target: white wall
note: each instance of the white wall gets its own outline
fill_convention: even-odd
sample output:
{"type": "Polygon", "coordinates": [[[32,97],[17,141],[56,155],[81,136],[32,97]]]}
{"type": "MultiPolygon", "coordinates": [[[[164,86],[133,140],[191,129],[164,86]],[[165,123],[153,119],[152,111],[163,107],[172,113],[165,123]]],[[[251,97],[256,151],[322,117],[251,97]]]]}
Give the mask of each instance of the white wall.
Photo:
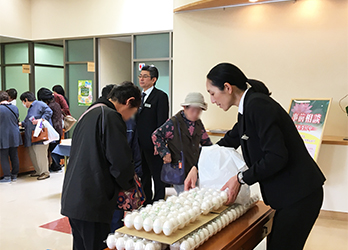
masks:
{"type": "Polygon", "coordinates": [[[15,38],[31,39],[31,29],[32,31],[31,22],[31,0],[0,0],[0,36],[17,37],[15,38]]]}
{"type": "MultiPolygon", "coordinates": [[[[225,61],[232,62],[241,68],[249,78],[263,80],[273,93],[273,97],[281,103],[285,109],[288,109],[291,98],[308,98],[333,97],[332,107],[329,115],[325,135],[348,135],[348,118],[338,107],[338,100],[348,92],[348,1],[342,0],[300,0],[295,3],[288,2],[222,9],[179,13],[174,14],[174,106],[174,111],[179,108],[180,103],[188,92],[197,90],[203,93],[208,101],[209,97],[205,89],[205,77],[208,72],[215,64],[225,61]]],[[[233,108],[226,113],[215,106],[209,105],[208,111],[202,115],[207,128],[230,128],[236,120],[237,109],[233,108]]]]}
{"type": "Polygon", "coordinates": [[[107,38],[99,39],[99,60],[100,94],[101,90],[105,85],[110,84],[120,83],[127,80],[130,81],[131,79],[131,43],[123,42],[107,38]]]}
{"type": "Polygon", "coordinates": [[[348,213],[348,197],[347,193],[348,187],[348,146],[338,145],[325,145],[325,144],[321,146],[320,153],[318,159],[318,163],[320,166],[327,179],[324,188],[324,200],[322,209],[332,211],[344,212],[348,213]]]}
{"type": "MultiPolygon", "coordinates": [[[[263,80],[273,93],[272,96],[287,110],[292,98],[309,98],[332,97],[333,101],[325,131],[325,135],[335,135],[348,136],[348,119],[338,106],[339,99],[348,93],[348,1],[342,0],[301,0],[296,2],[288,2],[222,9],[178,13],[174,14],[174,69],[173,76],[174,112],[180,108],[180,104],[188,92],[197,91],[202,92],[210,105],[207,111],[203,113],[203,121],[206,127],[211,129],[215,128],[230,129],[236,121],[237,115],[237,108],[233,108],[229,111],[225,112],[210,103],[205,87],[206,75],[213,66],[220,62],[232,62],[241,68],[249,78],[263,80]]],[[[348,204],[346,191],[348,190],[348,146],[328,145],[323,145],[320,152],[318,163],[327,178],[325,186],[325,197],[323,209],[334,211],[348,212],[348,204]]],[[[174,5],[179,6],[191,0],[175,0],[174,5]]],[[[258,192],[257,185],[252,190],[258,192]]]]}
{"type": "Polygon", "coordinates": [[[68,37],[91,36],[114,34],[119,34],[168,30],[172,30],[173,22],[173,0],[150,0],[145,2],[140,0],[98,0],[49,0],[31,0],[32,6],[32,35],[33,39],[43,39],[68,37]]]}

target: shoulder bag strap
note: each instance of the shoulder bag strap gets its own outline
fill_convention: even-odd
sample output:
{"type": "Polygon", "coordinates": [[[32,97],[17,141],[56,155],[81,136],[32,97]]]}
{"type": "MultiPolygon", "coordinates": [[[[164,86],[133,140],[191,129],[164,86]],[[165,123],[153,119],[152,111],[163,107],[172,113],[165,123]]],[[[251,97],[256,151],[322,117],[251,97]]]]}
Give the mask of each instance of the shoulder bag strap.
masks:
{"type": "Polygon", "coordinates": [[[18,122],[19,120],[19,116],[16,115],[14,111],[10,108],[9,109],[8,105],[4,104],[1,104],[10,110],[16,118],[18,122]]]}
{"type": "Polygon", "coordinates": [[[181,160],[183,163],[184,159],[183,148],[182,138],[180,125],[179,120],[177,116],[175,116],[177,121],[178,130],[180,139],[181,147],[181,153],[180,151],[181,155],[181,160]]]}
{"type": "Polygon", "coordinates": [[[94,109],[98,107],[105,106],[107,105],[100,103],[98,104],[97,104],[93,106],[84,112],[80,117],[78,121],[78,122],[89,112],[94,109]]]}

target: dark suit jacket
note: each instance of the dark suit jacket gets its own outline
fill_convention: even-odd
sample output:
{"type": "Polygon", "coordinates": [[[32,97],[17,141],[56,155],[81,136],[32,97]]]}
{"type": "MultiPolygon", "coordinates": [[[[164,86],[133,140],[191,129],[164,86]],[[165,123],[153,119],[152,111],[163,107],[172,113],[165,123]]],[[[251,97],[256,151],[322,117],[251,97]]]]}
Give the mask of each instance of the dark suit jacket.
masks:
{"type": "Polygon", "coordinates": [[[128,144],[126,133],[126,125],[122,118],[121,114],[117,112],[114,105],[106,99],[99,99],[95,104],[101,103],[106,105],[107,107],[93,109],[86,113],[83,117],[77,124],[73,134],[72,140],[71,153],[64,180],[61,201],[61,214],[74,219],[92,222],[110,223],[114,211],[117,206],[117,200],[120,190],[128,190],[134,186],[134,167],[132,157],[132,152],[128,144]]]}
{"type": "Polygon", "coordinates": [[[151,137],[153,132],[159,127],[168,119],[169,115],[169,103],[167,94],[160,90],[156,88],[154,88],[149,96],[146,100],[144,104],[139,111],[136,117],[138,135],[140,148],[143,150],[154,150],[154,146],[151,137]]]}
{"type": "Polygon", "coordinates": [[[288,113],[275,101],[265,94],[257,93],[251,88],[247,93],[245,97],[243,115],[238,114],[238,121],[233,128],[217,143],[221,146],[224,146],[237,148],[241,145],[244,158],[249,169],[245,171],[243,180],[250,185],[259,182],[264,201],[274,209],[278,209],[289,206],[307,196],[323,185],[325,178],[317,165],[308,152],[302,139],[288,113]]]}

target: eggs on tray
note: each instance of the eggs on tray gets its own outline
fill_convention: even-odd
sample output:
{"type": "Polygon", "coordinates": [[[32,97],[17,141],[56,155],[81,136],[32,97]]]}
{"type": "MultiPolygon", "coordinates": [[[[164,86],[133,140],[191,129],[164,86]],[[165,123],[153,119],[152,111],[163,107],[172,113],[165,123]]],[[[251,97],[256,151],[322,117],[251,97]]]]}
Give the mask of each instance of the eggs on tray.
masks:
{"type": "Polygon", "coordinates": [[[166,201],[162,200],[156,202],[152,205],[148,205],[138,211],[132,212],[127,214],[124,219],[124,223],[127,228],[133,228],[137,230],[144,230],[147,232],[153,231],[157,234],[163,233],[167,236],[169,236],[177,230],[182,229],[190,223],[192,223],[197,219],[200,214],[207,214],[213,210],[218,210],[227,200],[227,193],[223,191],[211,189],[203,189],[196,188],[184,192],[177,196],[170,196],[166,201]]]}
{"type": "MultiPolygon", "coordinates": [[[[106,240],[107,245],[109,249],[126,250],[159,250],[163,249],[178,250],[193,250],[197,248],[214,235],[247,212],[259,199],[258,195],[251,197],[247,203],[243,205],[235,204],[229,207],[219,214],[219,216],[187,235],[183,238],[169,246],[165,244],[136,237],[135,236],[125,235],[118,232],[109,235],[106,240]]],[[[158,216],[149,215],[145,218],[141,217],[143,211],[130,213],[125,216],[134,220],[128,221],[128,225],[132,225],[131,229],[137,227],[139,228],[141,223],[145,230],[151,231],[150,228],[159,235],[162,231],[166,235],[171,235],[175,229],[175,216],[171,217],[166,216],[158,210],[158,216]]],[[[185,211],[176,214],[183,220],[178,223],[181,224],[186,224],[185,220],[190,220],[181,214],[185,211]]],[[[150,208],[156,207],[156,204],[150,208]]],[[[191,218],[194,216],[190,215],[188,216],[191,218]]],[[[192,212],[195,210],[191,208],[192,212]]],[[[165,204],[162,201],[161,204],[165,204]]],[[[126,218],[125,219],[125,225],[126,223],[126,218]]]]}

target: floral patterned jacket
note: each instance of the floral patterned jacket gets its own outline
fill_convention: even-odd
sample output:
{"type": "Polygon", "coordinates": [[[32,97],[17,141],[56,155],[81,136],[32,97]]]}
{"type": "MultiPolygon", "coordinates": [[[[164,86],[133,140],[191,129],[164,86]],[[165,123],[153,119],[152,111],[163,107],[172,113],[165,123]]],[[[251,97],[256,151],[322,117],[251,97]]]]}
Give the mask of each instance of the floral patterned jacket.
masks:
{"type": "MultiPolygon", "coordinates": [[[[165,155],[171,154],[171,153],[167,146],[167,142],[173,139],[174,133],[174,125],[172,120],[168,119],[163,125],[153,132],[152,136],[152,140],[155,146],[155,155],[159,154],[162,159],[165,155]]],[[[203,127],[202,131],[202,135],[200,143],[201,146],[208,146],[212,145],[212,143],[204,127],[203,127]]],[[[187,128],[191,136],[192,136],[193,133],[195,128],[195,122],[193,122],[187,119],[184,113],[184,111],[181,111],[181,115],[182,115],[187,126],[187,128]]]]}

